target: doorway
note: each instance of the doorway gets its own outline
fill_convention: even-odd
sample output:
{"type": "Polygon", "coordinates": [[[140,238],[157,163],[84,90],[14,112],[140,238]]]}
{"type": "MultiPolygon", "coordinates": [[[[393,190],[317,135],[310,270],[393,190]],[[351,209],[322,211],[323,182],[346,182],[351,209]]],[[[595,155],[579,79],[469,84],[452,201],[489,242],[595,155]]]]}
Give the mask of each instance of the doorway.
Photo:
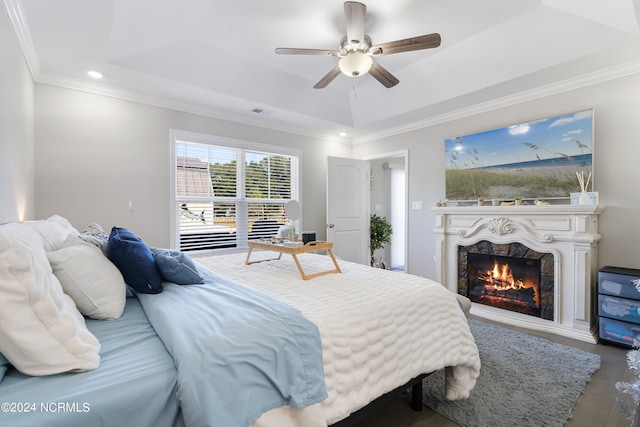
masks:
{"type": "Polygon", "coordinates": [[[382,260],[386,268],[403,272],[407,271],[406,253],[407,243],[407,215],[408,175],[407,171],[408,155],[406,151],[388,153],[368,158],[371,170],[370,184],[371,194],[370,212],[387,218],[391,223],[393,230],[391,241],[385,248],[376,252],[376,257],[382,260]]]}

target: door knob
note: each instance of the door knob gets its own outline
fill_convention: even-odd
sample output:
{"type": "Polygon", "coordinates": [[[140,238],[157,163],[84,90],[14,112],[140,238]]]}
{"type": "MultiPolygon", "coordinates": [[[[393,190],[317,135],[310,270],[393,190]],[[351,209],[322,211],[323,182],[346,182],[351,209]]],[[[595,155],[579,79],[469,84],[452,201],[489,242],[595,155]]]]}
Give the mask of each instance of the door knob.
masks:
{"type": "Polygon", "coordinates": [[[330,224],[328,224],[328,228],[333,228],[336,226],[332,223],[330,224]]]}

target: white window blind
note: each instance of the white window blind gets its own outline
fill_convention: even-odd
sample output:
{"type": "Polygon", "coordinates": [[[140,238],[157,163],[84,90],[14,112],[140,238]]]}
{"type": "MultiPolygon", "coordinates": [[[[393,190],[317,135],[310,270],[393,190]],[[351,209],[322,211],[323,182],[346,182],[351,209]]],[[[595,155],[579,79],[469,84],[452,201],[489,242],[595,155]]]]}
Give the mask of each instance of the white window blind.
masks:
{"type": "Polygon", "coordinates": [[[275,236],[282,225],[291,222],[285,217],[284,207],[287,202],[298,197],[298,156],[181,140],[175,139],[175,203],[177,211],[176,225],[179,248],[185,251],[245,247],[248,240],[275,236]]]}

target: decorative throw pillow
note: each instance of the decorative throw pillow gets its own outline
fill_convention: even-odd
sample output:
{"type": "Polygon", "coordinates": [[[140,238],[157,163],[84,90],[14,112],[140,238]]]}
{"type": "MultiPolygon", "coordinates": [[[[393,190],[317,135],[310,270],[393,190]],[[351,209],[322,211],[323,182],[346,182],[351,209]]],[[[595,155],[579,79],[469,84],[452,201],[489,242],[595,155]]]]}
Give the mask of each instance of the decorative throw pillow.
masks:
{"type": "Polygon", "coordinates": [[[77,309],[71,298],[64,294],[61,284],[53,274],[45,252],[43,240],[37,232],[25,224],[15,223],[0,226],[0,351],[12,364],[16,369],[28,375],[47,375],[70,371],[84,371],[97,368],[100,362],[100,344],[87,328],[84,319],[77,309]]]}
{"type": "Polygon", "coordinates": [[[79,233],[70,223],[66,218],[58,215],[54,215],[45,220],[29,221],[24,224],[37,232],[41,237],[43,241],[45,251],[51,251],[60,249],[63,245],[66,239],[69,234],[78,235],[79,233]]]}
{"type": "Polygon", "coordinates": [[[8,370],[9,364],[8,360],[4,356],[1,352],[0,355],[0,382],[1,382],[7,370],[8,370]]]}
{"type": "Polygon", "coordinates": [[[162,291],[162,278],[157,268],[155,260],[149,247],[136,235],[130,231],[123,228],[113,227],[110,236],[108,246],[108,257],[118,268],[122,274],[126,283],[132,287],[136,291],[142,293],[158,293],[162,291]]]}
{"type": "Polygon", "coordinates": [[[116,266],[104,256],[99,248],[72,235],[67,238],[64,247],[57,251],[48,252],[47,256],[55,274],[62,285],[64,292],[73,299],[79,311],[90,318],[102,320],[110,320],[119,318],[122,314],[126,301],[126,286],[122,275],[116,266]]]}
{"type": "Polygon", "coordinates": [[[181,285],[198,284],[203,284],[204,282],[193,260],[184,253],[178,250],[154,248],[150,248],[156,261],[157,267],[164,280],[181,285]]]}
{"type": "Polygon", "coordinates": [[[90,243],[101,249],[104,255],[107,256],[108,252],[108,247],[109,235],[98,223],[92,222],[88,227],[79,234],[79,238],[86,242],[90,243]]]}

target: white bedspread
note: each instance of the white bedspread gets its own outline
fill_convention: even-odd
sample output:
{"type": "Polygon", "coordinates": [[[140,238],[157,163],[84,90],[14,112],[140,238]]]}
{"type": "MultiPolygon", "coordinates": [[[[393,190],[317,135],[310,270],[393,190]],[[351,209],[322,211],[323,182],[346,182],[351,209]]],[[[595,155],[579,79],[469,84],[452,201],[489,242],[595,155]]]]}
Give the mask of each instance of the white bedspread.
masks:
{"type": "MultiPolygon", "coordinates": [[[[323,347],[323,357],[328,397],[322,404],[327,424],[335,423],[369,403],[379,396],[394,389],[420,374],[432,372],[447,367],[446,397],[451,400],[467,398],[474,385],[480,369],[479,354],[466,319],[453,294],[441,285],[422,277],[383,270],[339,260],[343,274],[331,274],[304,281],[291,257],[285,254],[281,260],[244,265],[246,254],[229,254],[194,259],[200,264],[227,277],[260,290],[298,309],[319,328],[323,347]]],[[[304,254],[298,257],[307,274],[333,268],[330,258],[322,255],[304,254]]],[[[271,257],[273,253],[253,251],[252,260],[271,257]]]]}

